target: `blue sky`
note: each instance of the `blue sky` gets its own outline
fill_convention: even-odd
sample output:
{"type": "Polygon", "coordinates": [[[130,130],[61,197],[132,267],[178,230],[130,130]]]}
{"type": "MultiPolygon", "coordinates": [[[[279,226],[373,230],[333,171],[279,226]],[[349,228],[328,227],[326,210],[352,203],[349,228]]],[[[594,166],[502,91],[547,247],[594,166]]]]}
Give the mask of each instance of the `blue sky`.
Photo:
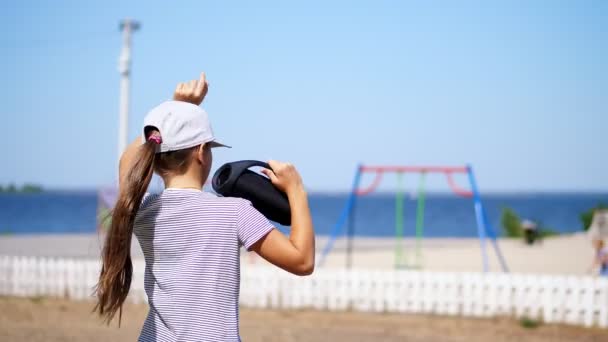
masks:
{"type": "MultiPolygon", "coordinates": [[[[32,182],[55,188],[92,188],[115,182],[119,79],[117,63],[121,42],[117,21],[129,16],[142,22],[142,29],[134,35],[130,137],[135,138],[147,109],[170,97],[176,82],[196,77],[201,69],[207,72],[211,88],[204,106],[210,114],[216,135],[235,148],[215,151],[215,167],[236,159],[284,159],[297,164],[310,190],[348,190],[356,163],[381,164],[473,164],[483,191],[608,191],[607,127],[608,112],[608,2],[604,1],[334,1],[278,2],[200,1],[159,2],[145,1],[16,1],[2,4],[0,27],[0,72],[6,77],[0,94],[3,150],[0,184],[32,182]]],[[[431,189],[447,189],[442,178],[431,178],[431,189]]],[[[389,177],[385,189],[395,185],[389,177]]]]}

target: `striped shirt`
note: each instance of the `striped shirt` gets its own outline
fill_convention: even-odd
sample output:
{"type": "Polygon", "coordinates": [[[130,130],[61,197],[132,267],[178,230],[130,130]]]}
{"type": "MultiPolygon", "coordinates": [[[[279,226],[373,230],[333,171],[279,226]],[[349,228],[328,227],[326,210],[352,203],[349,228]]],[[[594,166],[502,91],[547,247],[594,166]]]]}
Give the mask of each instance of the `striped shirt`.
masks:
{"type": "Polygon", "coordinates": [[[239,312],[238,303],[240,279],[240,247],[249,248],[273,229],[273,225],[246,200],[235,198],[223,198],[202,191],[185,189],[167,189],[160,194],[146,196],[137,214],[134,226],[134,233],[139,241],[145,258],[145,272],[144,285],[150,309],[138,341],[239,341],[239,312]]]}

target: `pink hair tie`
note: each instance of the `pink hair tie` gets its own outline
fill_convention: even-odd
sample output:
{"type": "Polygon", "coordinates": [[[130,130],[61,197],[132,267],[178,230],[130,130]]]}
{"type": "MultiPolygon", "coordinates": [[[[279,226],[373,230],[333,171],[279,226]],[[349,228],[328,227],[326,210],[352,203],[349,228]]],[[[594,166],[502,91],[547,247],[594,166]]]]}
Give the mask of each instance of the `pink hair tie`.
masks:
{"type": "Polygon", "coordinates": [[[162,139],[161,136],[157,135],[151,135],[150,137],[149,135],[148,141],[153,141],[157,144],[160,145],[162,143],[162,139]]]}

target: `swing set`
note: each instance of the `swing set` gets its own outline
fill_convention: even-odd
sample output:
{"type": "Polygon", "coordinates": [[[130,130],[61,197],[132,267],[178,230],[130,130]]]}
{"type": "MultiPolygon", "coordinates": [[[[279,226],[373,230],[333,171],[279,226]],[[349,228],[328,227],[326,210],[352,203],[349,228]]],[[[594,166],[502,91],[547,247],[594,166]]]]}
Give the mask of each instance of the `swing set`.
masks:
{"type": "Polygon", "coordinates": [[[508,267],[497,242],[497,236],[489,221],[478,190],[473,170],[470,165],[463,166],[379,166],[359,165],[356,170],[351,192],[337,222],[331,231],[330,237],[322,252],[319,262],[319,266],[323,265],[332,248],[335,241],[342,233],[343,227],[347,223],[346,268],[350,269],[352,265],[353,241],[355,233],[355,215],[357,198],[374,192],[381,182],[384,174],[396,174],[397,184],[395,203],[395,268],[422,268],[422,257],[421,248],[424,232],[424,218],[426,194],[425,189],[426,174],[436,173],[443,174],[446,178],[449,187],[454,194],[467,198],[472,198],[473,202],[477,226],[477,233],[480,244],[482,260],[482,268],[484,272],[489,272],[489,265],[486,241],[489,237],[503,272],[508,272],[508,267]],[[404,250],[404,205],[403,174],[416,173],[420,175],[417,194],[415,229],[414,262],[410,263],[404,250]],[[467,174],[470,185],[470,190],[462,188],[454,181],[454,174],[467,174]],[[373,174],[374,178],[371,184],[365,188],[360,188],[361,179],[363,174],[373,174]]]}

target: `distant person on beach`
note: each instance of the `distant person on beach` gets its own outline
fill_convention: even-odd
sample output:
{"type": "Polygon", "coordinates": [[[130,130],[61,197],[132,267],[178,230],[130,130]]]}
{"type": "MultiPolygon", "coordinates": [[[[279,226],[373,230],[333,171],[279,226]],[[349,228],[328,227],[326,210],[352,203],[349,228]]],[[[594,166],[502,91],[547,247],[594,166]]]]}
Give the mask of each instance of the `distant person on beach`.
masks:
{"type": "Polygon", "coordinates": [[[604,240],[599,238],[595,238],[592,242],[594,249],[594,259],[589,273],[599,274],[601,276],[608,277],[608,249],[605,245],[604,240]]]}
{"type": "Polygon", "coordinates": [[[528,245],[533,245],[538,239],[538,225],[534,222],[530,220],[523,220],[521,224],[521,226],[524,232],[525,240],[528,245]]]}
{"type": "Polygon", "coordinates": [[[118,311],[120,323],[123,303],[129,291],[133,272],[130,251],[132,234],[136,235],[145,257],[145,274],[144,285],[149,305],[149,311],[138,341],[240,341],[239,327],[240,248],[244,247],[249,251],[254,251],[269,262],[295,275],[307,275],[313,272],[315,260],[315,237],[306,193],[300,175],[292,164],[269,160],[270,169],[261,170],[275,186],[286,193],[291,207],[292,226],[289,238],[284,235],[246,200],[237,198],[222,198],[201,190],[209,175],[212,162],[212,147],[226,146],[216,141],[206,113],[199,107],[206,95],[208,86],[203,72],[200,79],[178,84],[174,94],[174,101],[165,102],[152,109],[144,119],[143,135],[135,140],[122,155],[119,168],[119,196],[113,211],[111,223],[102,252],[103,265],[96,291],[98,301],[95,310],[109,323],[118,311]],[[165,190],[159,194],[146,194],[153,173],[157,173],[164,180],[165,190]]]}

